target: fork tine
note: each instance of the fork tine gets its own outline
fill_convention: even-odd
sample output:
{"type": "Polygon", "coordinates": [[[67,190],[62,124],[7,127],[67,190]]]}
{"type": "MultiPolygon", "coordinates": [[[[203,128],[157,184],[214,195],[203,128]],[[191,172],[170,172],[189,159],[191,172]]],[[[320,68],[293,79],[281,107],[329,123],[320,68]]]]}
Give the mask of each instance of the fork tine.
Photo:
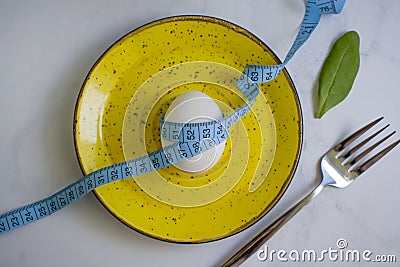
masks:
{"type": "Polygon", "coordinates": [[[339,156],[338,158],[341,158],[345,159],[352,155],[357,151],[364,145],[367,143],[383,131],[390,126],[389,125],[388,123],[386,126],[382,128],[378,131],[371,135],[367,138],[355,146],[350,150],[344,154],[339,156]]]}
{"type": "Polygon", "coordinates": [[[374,149],[385,141],[394,134],[397,132],[395,131],[392,132],[381,139],[374,144],[369,147],[364,151],[358,155],[356,157],[346,164],[351,166],[358,162],[374,149]]]}
{"type": "Polygon", "coordinates": [[[400,139],[399,139],[376,154],[371,158],[361,165],[354,170],[351,171],[355,173],[358,175],[359,175],[365,171],[374,164],[378,161],[385,155],[400,143],[400,139]]]}
{"type": "Polygon", "coordinates": [[[375,125],[384,118],[382,117],[379,118],[365,126],[348,137],[336,145],[333,149],[334,151],[339,152],[341,151],[350,145],[355,140],[364,133],[375,125]]]}

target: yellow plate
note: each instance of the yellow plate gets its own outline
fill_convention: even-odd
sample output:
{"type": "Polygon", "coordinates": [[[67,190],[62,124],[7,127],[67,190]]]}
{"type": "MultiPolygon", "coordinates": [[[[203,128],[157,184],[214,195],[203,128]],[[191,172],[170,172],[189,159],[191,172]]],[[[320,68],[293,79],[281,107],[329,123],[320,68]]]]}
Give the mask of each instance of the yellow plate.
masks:
{"type": "MultiPolygon", "coordinates": [[[[233,85],[246,64],[261,64],[265,65],[280,64],[279,60],[265,44],[245,29],[220,19],[202,16],[179,16],[159,20],[143,26],[129,33],[114,44],[103,54],[90,71],[82,87],[75,110],[74,134],[76,149],[82,170],[86,174],[106,166],[138,157],[161,148],[159,120],[175,97],[184,92],[192,90],[203,91],[215,100],[225,113],[243,104],[240,94],[236,92],[233,85]]],[[[146,235],[171,242],[192,243],[206,242],[223,238],[241,231],[265,215],[278,201],[286,189],[292,178],[299,159],[302,140],[302,120],[300,106],[296,91],[288,73],[284,70],[274,81],[260,85],[261,92],[256,101],[251,112],[232,128],[223,155],[218,163],[205,173],[195,174],[184,173],[173,166],[142,176],[115,182],[95,189],[96,196],[113,215],[128,226],[146,235]]]]}

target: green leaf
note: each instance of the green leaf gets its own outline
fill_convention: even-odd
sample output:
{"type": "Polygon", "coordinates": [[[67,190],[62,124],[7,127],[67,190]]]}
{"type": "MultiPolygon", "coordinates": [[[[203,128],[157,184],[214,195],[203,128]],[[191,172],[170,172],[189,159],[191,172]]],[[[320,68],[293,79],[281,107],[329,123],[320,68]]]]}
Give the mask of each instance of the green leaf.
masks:
{"type": "Polygon", "coordinates": [[[359,68],[360,62],[359,48],[360,40],[358,33],[354,31],[350,31],[346,33],[335,42],[330,53],[326,59],[322,67],[319,78],[319,91],[318,93],[319,105],[316,117],[320,118],[330,109],[343,101],[350,92],[359,68]]]}

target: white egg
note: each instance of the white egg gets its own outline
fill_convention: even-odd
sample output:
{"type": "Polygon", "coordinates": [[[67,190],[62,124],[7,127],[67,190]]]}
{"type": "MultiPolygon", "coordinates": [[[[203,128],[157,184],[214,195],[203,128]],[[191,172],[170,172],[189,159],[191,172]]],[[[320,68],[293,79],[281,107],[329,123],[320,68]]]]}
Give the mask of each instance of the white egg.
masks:
{"type": "MultiPolygon", "coordinates": [[[[167,121],[180,123],[201,122],[219,120],[223,118],[223,114],[214,100],[204,93],[197,91],[190,91],[179,96],[172,102],[165,115],[165,120],[167,121]]],[[[184,171],[192,173],[199,173],[207,170],[213,167],[221,157],[223,153],[225,145],[225,141],[213,148],[206,151],[201,154],[174,164],[178,168],[184,171]]],[[[162,140],[163,147],[172,144],[172,141],[162,140]]]]}

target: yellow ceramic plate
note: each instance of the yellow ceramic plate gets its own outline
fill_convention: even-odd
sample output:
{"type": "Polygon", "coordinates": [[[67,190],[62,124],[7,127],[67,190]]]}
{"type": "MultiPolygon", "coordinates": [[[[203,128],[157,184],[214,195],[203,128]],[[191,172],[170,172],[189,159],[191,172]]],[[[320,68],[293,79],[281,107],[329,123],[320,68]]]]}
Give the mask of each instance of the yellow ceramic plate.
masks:
{"type": "MultiPolygon", "coordinates": [[[[244,103],[240,94],[234,87],[235,82],[246,64],[278,64],[279,60],[263,42],[241,27],[219,19],[202,16],[178,16],[152,22],[129,33],[118,41],[103,54],[90,71],[83,85],[76,105],[74,130],[76,149],[82,170],[86,174],[103,167],[137,157],[161,148],[159,125],[159,120],[175,97],[190,90],[203,91],[215,100],[225,114],[244,103]]],[[[226,237],[245,229],[266,214],[281,197],[291,180],[298,162],[302,139],[302,120],[299,102],[294,86],[285,69],[274,81],[259,86],[262,92],[258,97],[251,112],[232,128],[221,160],[212,168],[205,173],[195,174],[184,173],[173,166],[142,176],[115,182],[96,189],[95,194],[105,207],[127,226],[152,237],[172,242],[195,243],[210,241],[226,237]]]]}

